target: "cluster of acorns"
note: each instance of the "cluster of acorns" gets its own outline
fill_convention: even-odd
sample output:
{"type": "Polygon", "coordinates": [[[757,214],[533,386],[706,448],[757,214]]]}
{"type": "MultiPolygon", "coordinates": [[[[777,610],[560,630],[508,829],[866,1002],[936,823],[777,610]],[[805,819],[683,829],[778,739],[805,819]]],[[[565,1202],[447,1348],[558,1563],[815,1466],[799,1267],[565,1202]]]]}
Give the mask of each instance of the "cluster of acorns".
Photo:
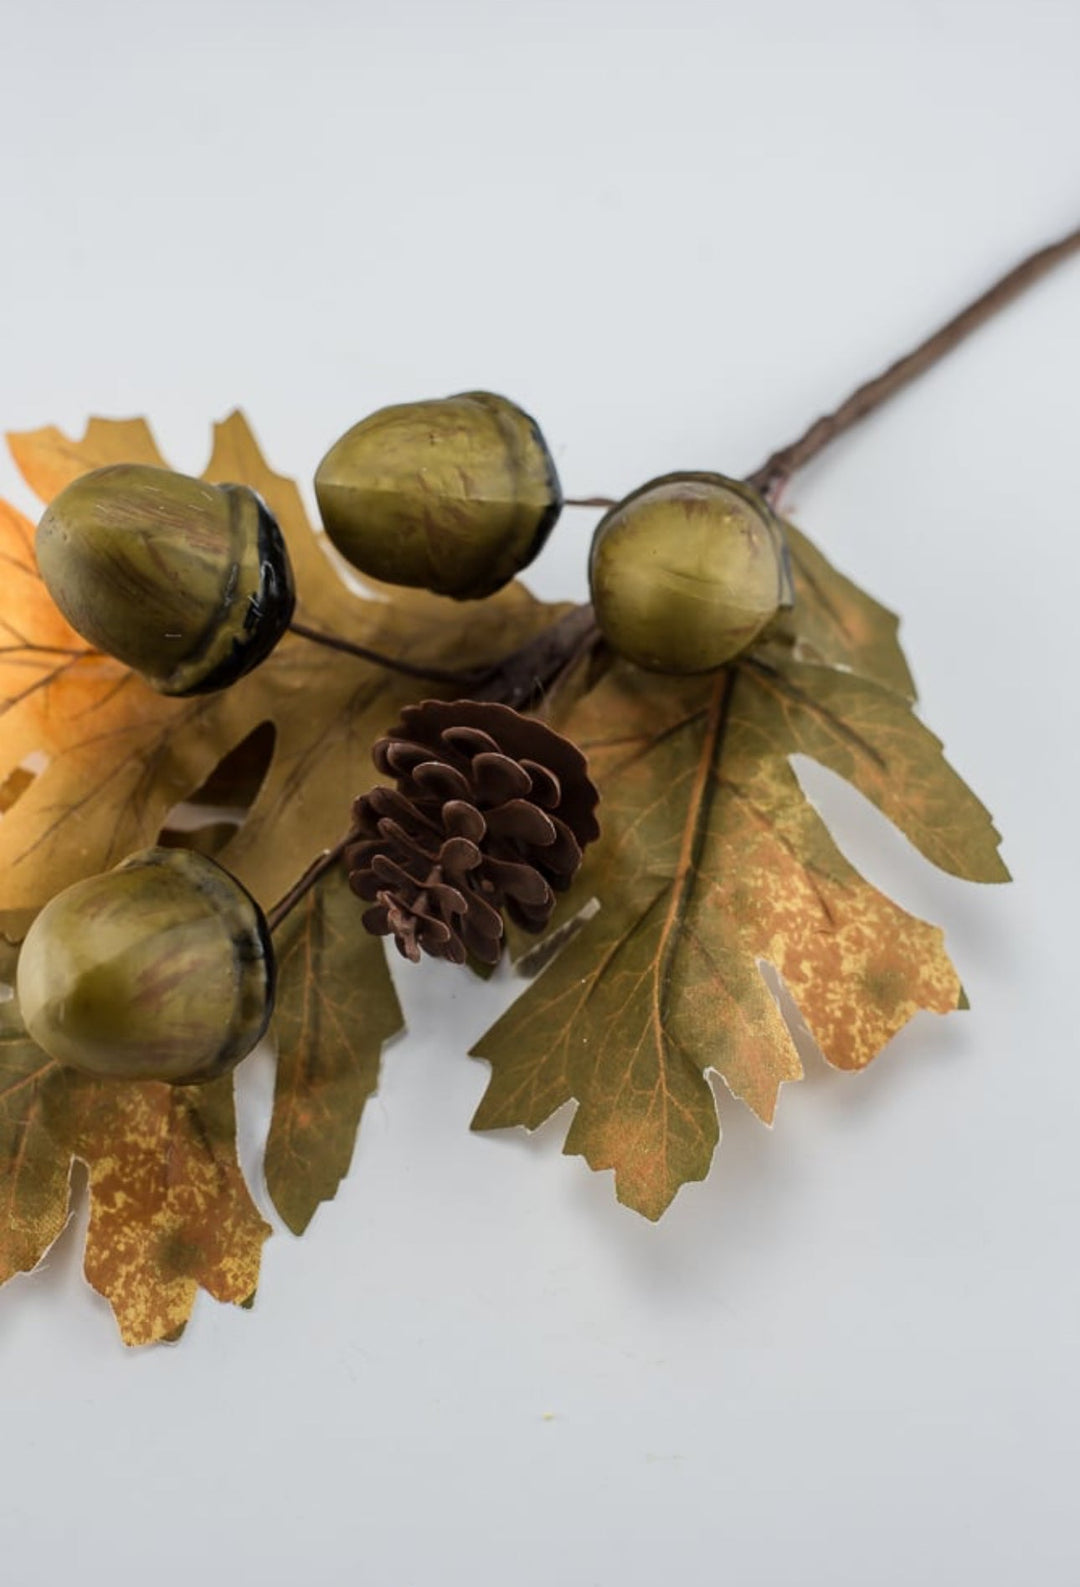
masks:
{"type": "MultiPolygon", "coordinates": [[[[225,1073],[251,1050],[267,1028],[274,995],[274,956],[267,922],[257,903],[226,870],[196,852],[153,847],[58,894],[35,918],[20,953],[16,984],[23,1019],[34,1040],[57,1060],[97,1076],[199,1083],[225,1073]]],[[[274,517],[254,491],[239,485],[214,485],[154,467],[130,464],[102,468],[77,479],[54,500],[39,524],[35,547],[42,578],[65,618],[94,648],[120,659],[163,694],[186,695],[223,689],[264,661],[290,626],[296,597],[286,546],[274,517]]],[[[380,410],[347,432],[328,452],[315,475],[316,496],[329,540],[360,573],[462,600],[482,598],[500,589],[537,556],[560,513],[564,501],[552,457],[533,419],[502,396],[478,392],[380,410]]],[[[608,511],[595,531],[590,560],[590,588],[600,633],[614,652],[654,672],[699,673],[718,669],[759,639],[791,597],[782,529],[762,496],[736,480],[713,474],[683,472],[648,483],[608,511]]],[[[513,827],[503,837],[502,875],[514,866],[513,827]]],[[[526,920],[535,905],[519,895],[514,918],[526,920]]],[[[393,929],[377,908],[367,919],[373,930],[393,929]]],[[[435,952],[438,935],[420,933],[418,946],[435,952]]],[[[473,952],[497,926],[480,923],[473,952]]]]}

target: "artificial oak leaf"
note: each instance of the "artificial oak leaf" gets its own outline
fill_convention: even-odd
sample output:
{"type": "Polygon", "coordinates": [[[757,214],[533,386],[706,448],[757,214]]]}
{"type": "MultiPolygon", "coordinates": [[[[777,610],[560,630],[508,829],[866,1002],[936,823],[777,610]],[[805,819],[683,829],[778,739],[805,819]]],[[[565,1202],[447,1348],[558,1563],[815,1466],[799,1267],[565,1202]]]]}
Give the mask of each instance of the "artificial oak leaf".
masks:
{"type": "Polygon", "coordinates": [[[280,927],[276,936],[279,977],[276,1028],[278,1043],[277,1085],[265,1161],[266,1182],[275,1206],[290,1229],[301,1234],[321,1202],[333,1198],[350,1165],[357,1130],[365,1104],[377,1087],[382,1044],[402,1028],[403,1020],[381,940],[358,930],[357,901],[340,866],[327,874],[280,927]]]}
{"type": "MultiPolygon", "coordinates": [[[[60,617],[36,573],[32,525],[6,506],[0,514],[0,775],[0,911],[33,910],[70,882],[108,868],[173,827],[176,808],[245,786],[259,789],[241,826],[212,828],[214,854],[268,905],[288,889],[311,856],[338,839],[354,797],[372,784],[371,744],[418,693],[445,694],[364,660],[288,635],[261,668],[222,693],[179,700],[161,696],[116,661],[93,651],[60,617]]],[[[9,1210],[7,1243],[0,1252],[0,1276],[35,1264],[64,1223],[72,1156],[88,1164],[92,1206],[85,1267],[91,1282],[109,1296],[128,1342],[176,1337],[200,1285],[220,1298],[243,1302],[255,1287],[259,1248],[266,1233],[236,1167],[232,1094],[227,1081],[193,1091],[88,1081],[54,1065],[16,1033],[0,1051],[0,1190],[9,1210]]],[[[334,885],[326,884],[284,934],[284,991],[279,1007],[282,1053],[267,1168],[272,1194],[290,1226],[301,1229],[347,1169],[360,1112],[375,1083],[379,1046],[401,1023],[380,946],[357,932],[350,964],[334,885]],[[301,959],[318,952],[329,975],[314,1004],[301,959]]],[[[322,630],[423,665],[462,668],[503,655],[557,616],[516,584],[483,603],[458,603],[414,592],[406,600],[364,599],[345,585],[307,521],[298,490],[266,465],[242,416],[218,424],[206,477],[250,485],[268,500],[287,538],[304,620],[322,630]]],[[[47,499],[88,469],[119,461],[163,462],[145,423],[93,420],[81,442],[49,429],[13,437],[13,451],[26,478],[47,499]]]]}
{"type": "Polygon", "coordinates": [[[229,744],[206,723],[209,700],[175,700],[159,696],[123,665],[91,649],[60,616],[39,577],[33,557],[33,529],[23,516],[0,502],[0,558],[6,568],[0,591],[0,777],[8,787],[13,774],[30,761],[39,769],[23,785],[0,822],[0,903],[5,909],[38,907],[65,884],[115,863],[133,849],[153,841],[165,813],[203,780],[229,744]]]}
{"type": "MultiPolygon", "coordinates": [[[[237,1161],[232,1076],[201,1087],[183,1088],[151,1083],[95,1082],[51,1060],[25,1033],[13,998],[0,1005],[0,1232],[0,1282],[37,1266],[68,1221],[72,1160],[85,1161],[90,1177],[90,1218],[86,1241],[85,1276],[110,1301],[125,1343],[140,1344],[176,1337],[186,1324],[200,1286],[219,1300],[247,1304],[257,1285],[261,1245],[271,1231],[253,1205],[237,1161]]],[[[10,986],[14,979],[18,945],[6,936],[0,940],[0,981],[10,986]]]]}
{"type": "Polygon", "coordinates": [[[272,1231],[254,1206],[237,1160],[233,1076],[200,1086],[180,1087],[157,1083],[88,1082],[72,1086],[74,1153],[87,1164],[90,1183],[90,1213],[84,1266],[87,1279],[111,1304],[125,1343],[133,1346],[176,1337],[188,1321],[199,1287],[221,1302],[249,1305],[257,1287],[262,1244],[272,1231]]]}
{"type": "Polygon", "coordinates": [[[650,1218],[658,1218],[682,1184],[706,1175],[718,1136],[715,1104],[705,1076],[711,1069],[766,1122],[772,1122],[779,1086],[802,1075],[796,1047],[759,970],[767,962],[780,974],[828,1060],[841,1068],[862,1068],[920,1007],[943,1013],[961,1006],[963,992],[938,930],[910,916],[862,879],[842,855],[799,787],[787,758],[803,752],[832,767],[874,800],[930,858],[956,874],[987,881],[1004,879],[995,833],[985,810],[946,763],[940,746],[899,695],[855,673],[800,662],[796,652],[741,662],[710,679],[661,679],[617,663],[560,725],[588,754],[591,773],[601,788],[604,840],[585,865],[575,906],[588,888],[600,901],[599,912],[473,1049],[493,1066],[473,1127],[536,1126],[565,1100],[578,1103],[564,1150],[583,1154],[593,1168],[614,1168],[618,1198],[650,1218]]]}
{"type": "Polygon", "coordinates": [[[16,464],[30,488],[46,503],[76,478],[91,470],[119,462],[135,462],[162,467],[167,466],[147,422],[141,418],[126,420],[91,418],[81,439],[76,441],[66,436],[55,426],[46,426],[34,431],[9,433],[7,439],[16,464]]]}
{"type": "Polygon", "coordinates": [[[908,703],[889,689],[858,675],[785,657],[776,662],[754,657],[745,664],[734,728],[748,756],[759,743],[764,754],[782,745],[787,754],[806,754],[853,784],[908,837],[927,859],[950,874],[969,881],[991,883],[1007,881],[1010,876],[998,852],[1000,840],[987,810],[943,757],[941,742],[913,713],[908,703]]]}
{"type": "MultiPolygon", "coordinates": [[[[915,688],[899,636],[899,618],[837,569],[794,524],[784,522],[796,601],[793,613],[782,620],[763,654],[782,663],[795,659],[822,664],[869,679],[900,695],[905,702],[915,701],[915,688]]],[[[603,651],[581,656],[537,710],[545,719],[565,723],[575,702],[595,686],[614,659],[603,651]]],[[[509,926],[507,935],[513,961],[529,976],[549,962],[553,950],[509,926]]],[[[572,932],[574,919],[586,895],[587,874],[580,885],[561,901],[553,917],[557,926],[572,932]]]]}
{"type": "MultiPolygon", "coordinates": [[[[16,630],[0,701],[0,783],[34,754],[48,761],[0,824],[0,906],[37,907],[62,886],[117,862],[134,849],[154,841],[174,807],[195,792],[224,757],[264,722],[276,728],[272,761],[253,808],[219,857],[267,904],[287,889],[307,856],[338,838],[351,799],[371,785],[370,745],[417,692],[418,684],[378,666],[288,635],[260,668],[222,693],[179,700],[162,697],[117,662],[93,652],[56,614],[33,566],[31,527],[9,509],[0,518],[0,553],[20,559],[20,584],[0,585],[0,620],[16,630]],[[33,688],[25,698],[25,667],[33,666],[33,688]],[[27,610],[39,618],[41,627],[27,630],[27,610]]],[[[459,603],[426,595],[406,601],[361,598],[345,586],[309,525],[296,487],[267,466],[241,414],[215,426],[214,450],[205,477],[250,485],[264,496],[281,521],[293,563],[303,617],[318,628],[414,662],[464,668],[501,655],[551,621],[561,608],[544,606],[515,584],[485,602],[459,603]]],[[[47,498],[87,469],[118,461],[163,461],[143,421],[91,420],[83,441],[70,441],[52,427],[11,437],[13,454],[28,482],[47,498]]],[[[433,684],[425,693],[453,692],[433,684]]]]}
{"type": "Polygon", "coordinates": [[[915,686],[899,638],[899,618],[839,572],[810,540],[788,521],[784,527],[790,558],[794,590],[798,656],[844,668],[879,682],[908,700],[915,700],[915,686]]]}
{"type": "Polygon", "coordinates": [[[19,1273],[33,1271],[63,1230],[68,1216],[71,1158],[54,1140],[47,1125],[47,1099],[60,1080],[58,1065],[26,1039],[7,1033],[0,1037],[0,1284],[19,1273]]]}
{"type": "MultiPolygon", "coordinates": [[[[17,1273],[34,1269],[62,1231],[68,1216],[71,1158],[49,1128],[49,1099],[65,1079],[58,1065],[30,1039],[20,1021],[13,996],[0,1004],[0,1284],[17,1273]]],[[[0,936],[0,984],[12,987],[18,950],[17,941],[0,936]]]]}

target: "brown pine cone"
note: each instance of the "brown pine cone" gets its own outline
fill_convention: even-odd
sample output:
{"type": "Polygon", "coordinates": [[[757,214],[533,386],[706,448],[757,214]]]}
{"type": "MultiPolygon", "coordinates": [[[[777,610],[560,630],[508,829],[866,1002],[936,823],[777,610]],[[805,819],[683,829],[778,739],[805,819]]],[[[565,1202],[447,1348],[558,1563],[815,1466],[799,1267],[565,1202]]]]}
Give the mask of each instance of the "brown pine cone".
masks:
{"type": "Polygon", "coordinates": [[[584,846],[598,836],[596,789],[588,777],[585,758],[573,744],[542,723],[497,703],[432,700],[404,710],[401,722],[373,747],[373,758],[380,773],[395,779],[395,787],[378,786],[355,801],[354,818],[360,837],[344,856],[354,892],[374,904],[363,916],[365,927],[376,934],[393,934],[402,954],[416,963],[422,952],[460,964],[470,955],[483,963],[496,964],[502,949],[503,911],[525,931],[540,932],[551,916],[557,891],[565,890],[580,865],[584,846]]]}

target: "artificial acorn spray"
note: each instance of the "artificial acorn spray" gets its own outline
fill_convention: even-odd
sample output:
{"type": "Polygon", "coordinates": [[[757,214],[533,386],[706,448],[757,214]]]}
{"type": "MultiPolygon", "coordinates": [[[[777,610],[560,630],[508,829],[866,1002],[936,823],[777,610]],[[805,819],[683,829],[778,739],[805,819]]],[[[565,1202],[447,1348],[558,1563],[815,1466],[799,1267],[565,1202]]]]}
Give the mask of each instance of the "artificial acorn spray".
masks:
{"type": "MultiPolygon", "coordinates": [[[[253,1295],[264,1225],[248,1202],[237,1162],[232,1088],[214,1083],[251,1049],[267,1026],[275,991],[274,931],[286,995],[278,1028],[278,1078],[266,1159],[269,1192],[297,1230],[338,1186],[377,1067],[380,1043],[401,1025],[384,955],[359,932],[392,935],[405,957],[491,964],[506,951],[507,925],[540,933],[589,849],[571,909],[528,960],[546,966],[472,1050],[492,1065],[476,1128],[536,1127],[566,1102],[576,1107],[566,1149],[613,1173],[620,1201],[655,1219],[683,1184],[705,1177],[719,1133],[710,1070],[767,1122],[782,1084],[800,1077],[800,1057],[761,969],[772,965],[831,1063],[860,1070],[918,1010],[962,1007],[963,989],[937,929],[905,912],[854,871],[803,794],[789,759],[809,754],[875,800],[931,861],[974,882],[1007,880],[992,821],[915,713],[895,618],[772,513],[785,478],[1061,259],[1080,251],[1079,231],[1026,260],[981,299],[742,481],[702,472],[655,479],[610,508],[595,533],[590,570],[595,606],[546,608],[518,589],[485,606],[355,596],[336,578],[290,484],[268,468],[239,415],[220,429],[212,470],[233,466],[246,484],[215,486],[129,461],[133,426],[99,421],[91,441],[69,441],[50,428],[19,438],[28,479],[70,479],[73,457],[95,465],[56,497],[37,530],[40,567],[66,625],[26,563],[26,525],[13,509],[0,511],[0,541],[12,573],[0,586],[0,747],[0,872],[8,881],[0,954],[18,992],[5,1013],[0,1151],[10,1209],[0,1277],[35,1266],[65,1223],[71,1157],[86,1159],[95,1203],[87,1249],[131,1343],[177,1335],[198,1283],[237,1303],[253,1295]],[[258,797],[222,856],[266,890],[296,877],[266,914],[232,875],[195,851],[151,846],[109,871],[122,831],[152,840],[210,768],[267,727],[274,748],[258,797]],[[341,833],[363,749],[380,730],[385,668],[448,694],[405,709],[373,751],[384,785],[360,794],[348,832],[299,871],[307,850],[341,833]],[[293,624],[290,562],[258,490],[282,507],[311,616],[343,634],[293,624]],[[261,674],[231,694],[179,705],[149,696],[102,649],[171,695],[219,691],[264,660],[261,674]],[[274,648],[287,628],[348,658],[274,648]],[[796,560],[797,606],[792,602],[784,535],[796,560]],[[23,760],[45,748],[46,768],[27,776],[23,760]],[[556,717],[590,757],[548,724],[556,717]]],[[[364,571],[465,599],[498,590],[536,552],[562,500],[547,449],[531,420],[506,399],[475,393],[376,414],[338,442],[319,469],[318,492],[330,535],[364,571]]]]}

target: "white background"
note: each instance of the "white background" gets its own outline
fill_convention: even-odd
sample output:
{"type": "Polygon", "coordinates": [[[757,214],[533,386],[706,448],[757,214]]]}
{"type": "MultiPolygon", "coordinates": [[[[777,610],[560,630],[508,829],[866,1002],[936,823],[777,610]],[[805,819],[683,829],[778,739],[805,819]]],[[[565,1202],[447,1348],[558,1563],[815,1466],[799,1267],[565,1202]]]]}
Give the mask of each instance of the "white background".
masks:
{"type": "MultiPolygon", "coordinates": [[[[901,610],[927,717],[1000,821],[1015,886],[980,890],[939,877],[853,795],[819,772],[806,778],[858,863],[908,907],[944,924],[974,1005],[969,1016],[919,1018],[863,1077],[812,1070],[783,1096],[773,1133],[724,1095],[717,1167],[654,1228],[613,1203],[611,1180],[560,1154],[565,1115],[532,1139],[468,1134],[486,1070],[463,1054],[512,994],[428,968],[399,976],[413,1035],[390,1049],[347,1184],[302,1241],[275,1235],[252,1314],[201,1302],[180,1347],[125,1353],[107,1308],[79,1277],[80,1218],[39,1273],[0,1293],[0,1566],[5,1584],[371,1583],[381,1587],[697,1584],[1074,1584],[1080,1577],[1075,1527],[1078,1403],[1077,712],[1076,633],[1080,568],[1080,262],[1072,264],[798,480],[791,500],[801,522],[839,564],[901,610]]],[[[1075,3],[611,0],[127,4],[0,0],[0,428],[146,412],[178,465],[200,467],[210,419],[243,402],[277,467],[308,479],[326,444],[375,406],[479,385],[506,392],[539,416],[570,493],[619,492],[677,466],[743,472],[1031,247],[1080,222],[1080,12],[1075,3]]],[[[590,517],[567,513],[532,580],[541,594],[581,595],[590,517]]],[[[268,1061],[241,1071],[245,1160],[255,1173],[272,1081],[268,1061]]],[[[5,456],[0,489],[32,507],[5,456]]]]}

